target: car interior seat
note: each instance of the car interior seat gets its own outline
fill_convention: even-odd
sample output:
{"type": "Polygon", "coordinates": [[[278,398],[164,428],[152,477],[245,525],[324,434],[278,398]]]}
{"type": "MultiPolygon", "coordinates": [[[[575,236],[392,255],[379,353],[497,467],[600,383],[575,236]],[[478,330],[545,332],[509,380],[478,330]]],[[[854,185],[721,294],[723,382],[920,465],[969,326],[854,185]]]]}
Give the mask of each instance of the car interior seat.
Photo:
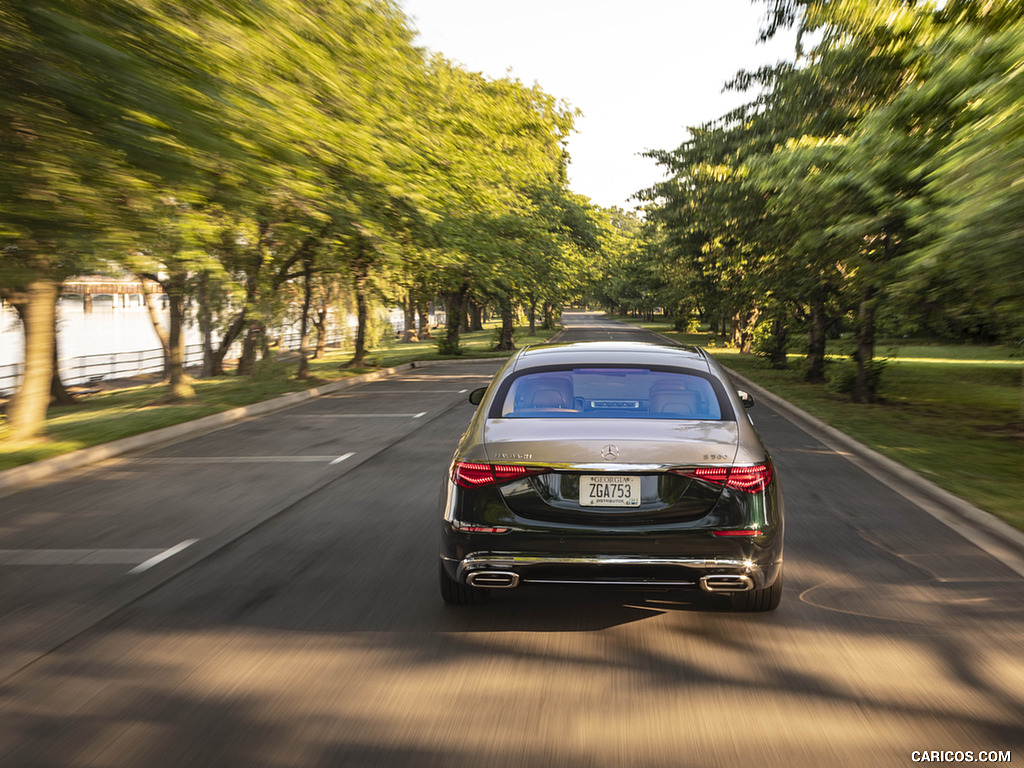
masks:
{"type": "Polygon", "coordinates": [[[684,382],[669,381],[671,382],[657,382],[651,388],[649,396],[649,408],[651,413],[669,414],[687,417],[697,415],[700,409],[700,397],[698,393],[687,388],[684,382]]]}
{"type": "Polygon", "coordinates": [[[574,410],[573,385],[571,379],[566,376],[557,376],[538,374],[526,378],[522,383],[522,389],[516,399],[516,409],[565,410],[574,410]]]}

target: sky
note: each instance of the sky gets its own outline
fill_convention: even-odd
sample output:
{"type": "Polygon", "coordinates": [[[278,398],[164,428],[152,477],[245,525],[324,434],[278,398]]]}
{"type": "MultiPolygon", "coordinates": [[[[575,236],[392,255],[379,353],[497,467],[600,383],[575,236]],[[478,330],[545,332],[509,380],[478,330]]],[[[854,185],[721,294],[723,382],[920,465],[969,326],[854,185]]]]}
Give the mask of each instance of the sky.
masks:
{"type": "Polygon", "coordinates": [[[640,204],[630,197],[663,177],[655,161],[639,155],[647,149],[674,149],[687,138],[686,127],[701,125],[750,100],[750,94],[722,92],[725,82],[742,69],[752,70],[793,56],[794,34],[762,44],[757,42],[766,5],[745,0],[400,0],[412,26],[420,32],[415,43],[461,63],[467,69],[496,79],[510,74],[528,84],[538,83],[545,91],[583,111],[567,144],[572,161],[569,170],[571,189],[603,207],[635,208],[640,204]]]}

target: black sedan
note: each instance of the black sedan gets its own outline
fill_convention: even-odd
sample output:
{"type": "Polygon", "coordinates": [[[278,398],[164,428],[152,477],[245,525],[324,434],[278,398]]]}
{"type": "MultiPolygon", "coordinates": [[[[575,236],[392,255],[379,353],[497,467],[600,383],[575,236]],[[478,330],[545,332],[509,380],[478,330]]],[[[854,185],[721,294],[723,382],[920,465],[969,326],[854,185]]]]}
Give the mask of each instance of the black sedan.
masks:
{"type": "Polygon", "coordinates": [[[470,394],[478,410],[453,456],[441,501],[440,591],[451,605],[483,602],[491,590],[530,585],[577,585],[655,589],[692,588],[723,597],[738,611],[768,611],[778,607],[782,592],[783,498],[773,464],[745,409],[754,403],[749,396],[734,389],[722,368],[702,348],[630,342],[587,342],[523,348],[506,363],[487,387],[470,394]]]}

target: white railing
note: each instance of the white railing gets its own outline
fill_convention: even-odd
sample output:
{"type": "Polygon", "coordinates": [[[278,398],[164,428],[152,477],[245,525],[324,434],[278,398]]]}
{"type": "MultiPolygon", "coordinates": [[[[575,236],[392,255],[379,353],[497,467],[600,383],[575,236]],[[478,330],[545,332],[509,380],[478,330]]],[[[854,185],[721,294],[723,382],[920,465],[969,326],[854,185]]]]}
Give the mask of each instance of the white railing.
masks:
{"type": "MultiPolygon", "coordinates": [[[[128,378],[139,375],[163,372],[164,367],[163,350],[158,348],[142,350],[97,354],[67,358],[57,361],[63,384],[68,386],[85,385],[100,381],[128,378]]],[[[23,373],[23,362],[0,366],[0,396],[9,395],[15,391],[23,373]]],[[[185,346],[184,361],[185,367],[201,366],[203,361],[203,344],[193,344],[185,346]]],[[[349,340],[347,329],[338,329],[328,335],[326,344],[330,347],[338,347],[349,340]]],[[[299,333],[280,334],[280,349],[297,349],[299,345],[299,333]]],[[[228,351],[227,357],[237,357],[241,348],[241,342],[236,342],[228,351]]]]}

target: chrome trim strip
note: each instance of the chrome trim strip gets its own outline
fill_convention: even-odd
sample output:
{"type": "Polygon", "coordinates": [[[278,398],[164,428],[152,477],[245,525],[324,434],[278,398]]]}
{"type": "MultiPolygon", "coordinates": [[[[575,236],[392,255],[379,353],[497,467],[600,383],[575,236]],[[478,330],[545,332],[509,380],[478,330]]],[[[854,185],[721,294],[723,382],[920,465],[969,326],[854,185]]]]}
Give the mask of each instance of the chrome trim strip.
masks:
{"type": "Polygon", "coordinates": [[[645,565],[657,566],[664,565],[703,568],[715,568],[736,569],[742,572],[751,572],[760,570],[757,565],[748,560],[729,558],[700,558],[694,557],[666,558],[620,555],[561,556],[507,554],[497,553],[472,553],[462,560],[460,569],[471,568],[475,569],[488,568],[505,569],[519,565],[645,565]]]}
{"type": "MultiPolygon", "coordinates": [[[[610,462],[554,462],[521,460],[518,464],[548,469],[555,471],[582,472],[598,472],[614,474],[643,473],[659,473],[682,467],[695,466],[691,464],[669,463],[632,463],[610,462]]],[[[512,463],[505,460],[491,462],[494,463],[512,463]]],[[[731,466],[729,463],[723,466],[731,466]]]]}
{"type": "Polygon", "coordinates": [[[485,552],[470,554],[459,563],[457,570],[457,578],[465,583],[474,572],[487,571],[501,571],[517,574],[520,582],[553,583],[604,584],[626,586],[694,586],[694,581],[674,581],[662,582],[641,580],[633,582],[593,580],[534,580],[529,577],[529,567],[538,565],[659,566],[674,566],[707,570],[722,570],[721,574],[706,574],[734,577],[752,586],[743,590],[758,588],[764,585],[764,573],[760,566],[747,559],[725,558],[700,558],[696,557],[666,558],[616,555],[560,556],[513,554],[485,552]]]}

